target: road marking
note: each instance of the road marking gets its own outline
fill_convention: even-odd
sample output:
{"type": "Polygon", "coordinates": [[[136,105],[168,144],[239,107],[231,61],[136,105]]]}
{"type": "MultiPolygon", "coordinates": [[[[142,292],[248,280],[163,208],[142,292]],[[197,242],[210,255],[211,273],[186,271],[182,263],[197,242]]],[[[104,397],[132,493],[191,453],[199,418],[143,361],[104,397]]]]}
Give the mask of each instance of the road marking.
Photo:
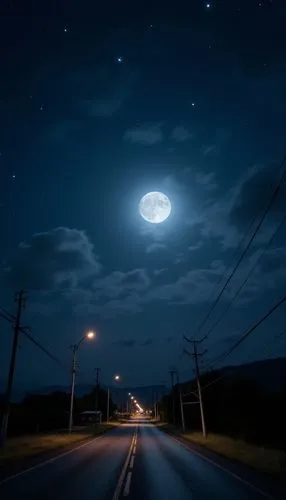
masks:
{"type": "Polygon", "coordinates": [[[132,472],[128,472],[125,486],[123,494],[124,497],[129,495],[130,491],[130,487],[132,475],[132,472]]]}
{"type": "Polygon", "coordinates": [[[133,469],[134,465],[134,462],[135,456],[134,454],[131,458],[130,463],[130,469],[133,469]]]}
{"type": "Polygon", "coordinates": [[[28,473],[43,467],[60,459],[69,455],[78,450],[88,446],[96,441],[106,436],[102,435],[95,438],[94,438],[85,443],[82,444],[72,449],[61,454],[39,463],[29,468],[23,470],[19,472],[7,477],[0,481],[0,486],[28,473]]]}
{"type": "MultiPolygon", "coordinates": [[[[117,500],[119,499],[123,484],[126,474],[129,464],[133,446],[135,438],[135,431],[134,433],[129,450],[118,481],[112,500],[117,500]]],[[[131,477],[130,480],[131,482],[131,477]]]]}
{"type": "Polygon", "coordinates": [[[257,492],[261,495],[270,500],[275,500],[275,498],[265,492],[261,490],[256,486],[244,479],[242,477],[223,466],[217,463],[211,459],[196,451],[191,448],[184,443],[172,436],[170,436],[172,439],[181,445],[189,451],[189,452],[193,453],[223,471],[227,474],[235,478],[250,488],[257,492]]]}

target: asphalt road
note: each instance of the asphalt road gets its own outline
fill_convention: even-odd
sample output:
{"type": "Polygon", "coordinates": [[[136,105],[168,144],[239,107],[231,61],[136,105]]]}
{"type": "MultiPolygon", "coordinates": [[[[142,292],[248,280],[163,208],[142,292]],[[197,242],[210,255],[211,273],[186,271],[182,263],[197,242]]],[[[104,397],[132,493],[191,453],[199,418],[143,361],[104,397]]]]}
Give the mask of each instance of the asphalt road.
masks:
{"type": "Polygon", "coordinates": [[[19,496],[33,500],[61,500],[65,498],[71,500],[115,500],[120,499],[135,500],[206,500],[211,499],[226,500],[261,500],[266,498],[285,499],[286,493],[278,486],[247,469],[230,463],[214,455],[181,443],[168,436],[152,425],[147,423],[134,422],[122,426],[90,442],[79,445],[73,449],[46,460],[42,459],[30,466],[19,471],[6,471],[4,476],[0,477],[0,500],[18,500],[19,496]]]}

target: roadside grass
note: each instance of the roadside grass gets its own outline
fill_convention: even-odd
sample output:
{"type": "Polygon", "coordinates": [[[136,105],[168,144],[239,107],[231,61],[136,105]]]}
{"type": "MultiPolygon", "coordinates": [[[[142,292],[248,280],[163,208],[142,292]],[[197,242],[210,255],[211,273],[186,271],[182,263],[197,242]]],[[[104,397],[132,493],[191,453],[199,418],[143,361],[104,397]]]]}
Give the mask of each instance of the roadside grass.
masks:
{"type": "Polygon", "coordinates": [[[248,466],[275,476],[285,480],[286,476],[286,453],[281,450],[272,449],[259,446],[252,445],[240,439],[236,439],[221,435],[209,434],[206,439],[199,432],[181,434],[181,436],[194,443],[207,448],[232,460],[238,461],[248,466]]]}
{"type": "Polygon", "coordinates": [[[77,432],[70,434],[66,432],[58,432],[46,434],[30,435],[12,438],[8,439],[4,447],[0,451],[0,466],[4,466],[11,465],[15,463],[40,454],[66,447],[73,444],[83,442],[103,433],[113,428],[119,424],[112,423],[107,424],[99,424],[95,426],[91,426],[77,432]]]}
{"type": "Polygon", "coordinates": [[[180,429],[171,424],[161,422],[158,426],[165,432],[185,439],[210,450],[231,460],[236,461],[262,472],[266,473],[272,476],[286,481],[286,452],[282,450],[269,448],[250,444],[241,439],[237,439],[222,435],[209,433],[205,439],[200,432],[190,432],[182,433],[180,429]]]}

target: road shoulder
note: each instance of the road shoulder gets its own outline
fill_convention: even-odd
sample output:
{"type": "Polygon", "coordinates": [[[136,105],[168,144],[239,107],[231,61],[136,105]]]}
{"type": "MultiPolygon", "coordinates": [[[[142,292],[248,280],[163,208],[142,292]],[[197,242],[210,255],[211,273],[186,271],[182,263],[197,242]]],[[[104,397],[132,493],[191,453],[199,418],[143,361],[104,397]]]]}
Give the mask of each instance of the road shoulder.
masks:
{"type": "Polygon", "coordinates": [[[281,478],[277,478],[246,465],[238,461],[229,459],[218,453],[205,447],[191,441],[185,438],[178,432],[167,429],[162,426],[157,427],[171,438],[190,451],[205,460],[229,474],[236,476],[244,481],[265,492],[274,498],[286,498],[286,483],[281,478]]]}

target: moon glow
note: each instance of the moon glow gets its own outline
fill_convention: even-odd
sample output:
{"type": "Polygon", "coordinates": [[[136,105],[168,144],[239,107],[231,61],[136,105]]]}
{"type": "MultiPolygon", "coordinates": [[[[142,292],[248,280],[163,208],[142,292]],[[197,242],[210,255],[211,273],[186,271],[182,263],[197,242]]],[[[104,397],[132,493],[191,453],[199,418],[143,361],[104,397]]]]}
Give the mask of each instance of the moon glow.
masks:
{"type": "Polygon", "coordinates": [[[164,194],[160,192],[150,192],[145,194],[140,201],[139,208],[140,215],[147,221],[154,224],[158,224],[164,222],[169,216],[171,212],[171,203],[168,197],[164,194]]]}

